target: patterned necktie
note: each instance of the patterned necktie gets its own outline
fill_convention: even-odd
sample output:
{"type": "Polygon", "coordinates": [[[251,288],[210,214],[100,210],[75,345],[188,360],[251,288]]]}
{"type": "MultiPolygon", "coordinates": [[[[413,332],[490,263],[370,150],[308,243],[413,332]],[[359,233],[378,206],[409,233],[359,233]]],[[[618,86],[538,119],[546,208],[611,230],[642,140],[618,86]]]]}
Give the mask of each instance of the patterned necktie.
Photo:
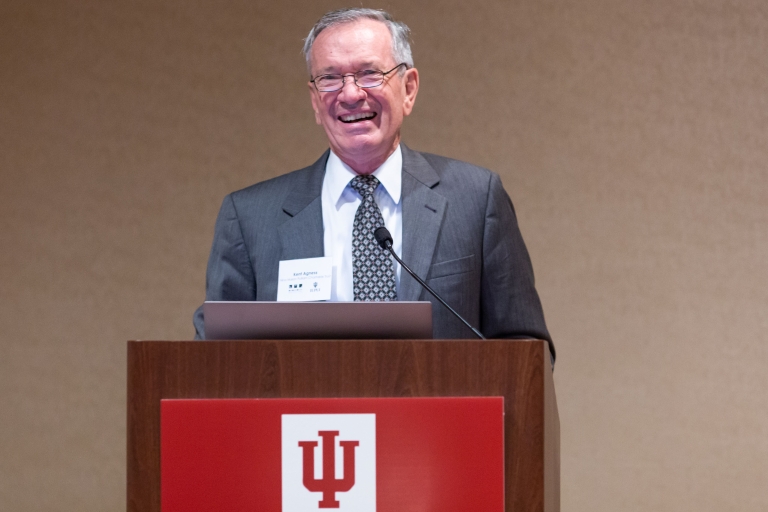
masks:
{"type": "Polygon", "coordinates": [[[358,175],[350,181],[350,186],[361,195],[362,201],[356,212],[353,227],[353,244],[352,248],[353,262],[353,288],[355,301],[393,301],[397,299],[394,265],[389,252],[380,247],[374,236],[374,232],[377,228],[385,225],[382,214],[372,195],[379,184],[378,178],[371,175],[358,175]]]}

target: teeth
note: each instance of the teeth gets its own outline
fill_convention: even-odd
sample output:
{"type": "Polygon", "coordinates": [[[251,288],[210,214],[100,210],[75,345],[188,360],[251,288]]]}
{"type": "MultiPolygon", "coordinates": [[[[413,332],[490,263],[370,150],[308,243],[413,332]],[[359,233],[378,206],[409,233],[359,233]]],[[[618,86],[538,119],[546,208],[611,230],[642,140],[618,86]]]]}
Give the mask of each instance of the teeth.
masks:
{"type": "Polygon", "coordinates": [[[375,113],[371,112],[362,113],[352,114],[340,116],[340,119],[344,122],[351,122],[363,119],[370,119],[375,117],[375,113]]]}

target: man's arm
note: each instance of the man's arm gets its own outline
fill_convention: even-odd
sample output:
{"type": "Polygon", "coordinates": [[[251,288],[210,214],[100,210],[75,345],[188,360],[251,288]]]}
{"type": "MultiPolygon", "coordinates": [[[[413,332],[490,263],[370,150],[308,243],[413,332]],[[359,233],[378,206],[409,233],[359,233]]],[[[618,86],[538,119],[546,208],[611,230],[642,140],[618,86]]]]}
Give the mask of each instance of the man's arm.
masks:
{"type": "MultiPolygon", "coordinates": [[[[232,195],[227,195],[223,202],[215,225],[214,238],[207,268],[206,281],[206,301],[245,301],[256,300],[256,282],[252,264],[244,239],[240,222],[232,195]]],[[[193,321],[196,330],[195,339],[205,339],[204,319],[201,305],[194,314],[193,321]]]]}
{"type": "Polygon", "coordinates": [[[493,173],[489,185],[483,240],[483,265],[481,285],[481,330],[488,338],[519,337],[529,337],[547,340],[554,359],[554,347],[546,326],[540,300],[535,288],[533,268],[519,229],[513,206],[497,174],[493,173]]]}

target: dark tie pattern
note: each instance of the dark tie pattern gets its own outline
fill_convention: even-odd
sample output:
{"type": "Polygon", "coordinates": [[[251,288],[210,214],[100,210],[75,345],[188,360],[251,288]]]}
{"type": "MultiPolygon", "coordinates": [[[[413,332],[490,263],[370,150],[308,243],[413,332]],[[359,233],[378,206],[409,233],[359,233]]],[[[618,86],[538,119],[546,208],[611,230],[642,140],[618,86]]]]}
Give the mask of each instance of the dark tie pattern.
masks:
{"type": "Polygon", "coordinates": [[[372,195],[380,183],[373,175],[358,175],[350,181],[350,186],[361,195],[362,201],[356,212],[353,227],[353,243],[352,247],[353,265],[353,288],[355,301],[393,301],[397,299],[394,264],[388,252],[379,246],[374,236],[374,232],[377,228],[385,225],[382,214],[372,195]]]}

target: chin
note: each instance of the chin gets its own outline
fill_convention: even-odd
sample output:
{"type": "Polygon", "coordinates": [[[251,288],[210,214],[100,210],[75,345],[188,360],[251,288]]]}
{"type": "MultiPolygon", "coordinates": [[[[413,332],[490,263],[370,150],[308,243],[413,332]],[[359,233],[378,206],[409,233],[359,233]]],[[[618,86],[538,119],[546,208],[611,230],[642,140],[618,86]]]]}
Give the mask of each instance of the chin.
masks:
{"type": "Polygon", "coordinates": [[[381,146],[382,142],[379,137],[360,136],[345,141],[340,147],[344,152],[353,155],[357,155],[371,151],[381,146]]]}

